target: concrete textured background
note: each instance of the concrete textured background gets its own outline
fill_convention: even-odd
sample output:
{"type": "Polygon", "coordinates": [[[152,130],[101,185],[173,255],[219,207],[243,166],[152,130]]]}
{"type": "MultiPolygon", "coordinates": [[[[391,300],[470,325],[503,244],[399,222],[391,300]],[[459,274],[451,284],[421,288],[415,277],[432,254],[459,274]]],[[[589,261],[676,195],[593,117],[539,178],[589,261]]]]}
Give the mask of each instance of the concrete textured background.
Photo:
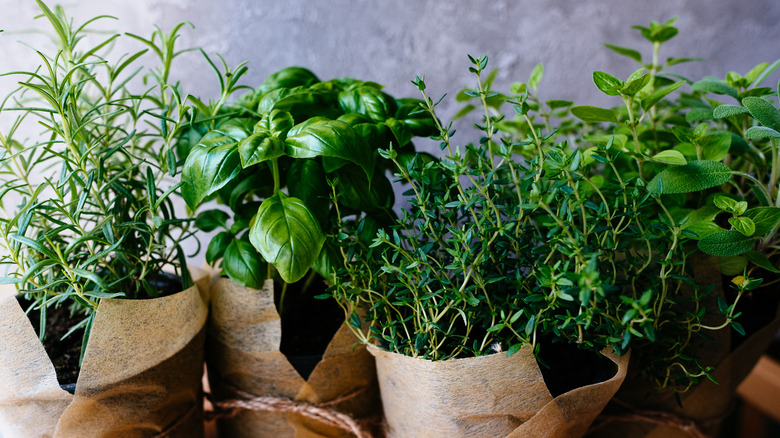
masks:
{"type": "MultiPolygon", "coordinates": [[[[308,67],[323,79],[345,76],[372,80],[386,85],[389,93],[396,96],[417,96],[410,81],[416,74],[425,74],[432,97],[454,92],[471,83],[466,54],[490,56],[492,66],[500,68],[496,86],[505,90],[511,82],[526,80],[535,63],[544,63],[546,73],[539,92],[543,98],[568,99],[580,104],[612,105],[618,102],[599,94],[591,81],[591,71],[600,69],[625,78],[637,65],[601,46],[604,41],[638,49],[649,59],[649,47],[630,26],[679,16],[680,35],[663,47],[662,57],[703,57],[706,61],[676,66],[673,71],[697,80],[707,73],[722,77],[731,70],[743,73],[760,62],[772,62],[780,57],[780,2],[773,0],[656,0],[548,1],[336,0],[318,1],[210,0],[72,0],[61,3],[78,22],[97,14],[112,14],[120,21],[102,21],[101,28],[149,35],[155,23],[166,29],[184,19],[196,25],[183,33],[182,46],[202,46],[209,54],[220,53],[232,66],[248,59],[250,68],[245,83],[258,84],[269,74],[290,64],[308,67]]],[[[45,39],[22,31],[45,27],[44,20],[31,20],[38,12],[34,0],[0,0],[0,30],[0,57],[3,70],[38,63],[29,49],[14,42],[20,40],[46,44],[45,39]]],[[[182,60],[178,71],[188,91],[211,97],[218,91],[215,79],[198,54],[192,53],[182,60]]]]}
{"type": "MultiPolygon", "coordinates": [[[[624,78],[638,66],[602,46],[606,42],[638,49],[648,59],[651,47],[629,26],[679,16],[680,35],[664,46],[660,57],[703,57],[705,61],[675,66],[671,71],[696,80],[707,74],[723,77],[731,70],[744,73],[758,63],[780,59],[780,3],[776,0],[661,0],[545,1],[329,0],[325,1],[201,0],[73,0],[61,3],[78,23],[99,13],[117,16],[119,21],[102,21],[97,27],[112,32],[131,32],[148,36],[156,23],[165,29],[184,19],[196,26],[184,31],[180,47],[202,46],[209,54],[219,53],[233,66],[247,59],[250,70],[243,83],[257,85],[270,73],[289,65],[307,66],[322,79],[347,76],[384,83],[388,92],[397,97],[418,95],[410,81],[415,75],[425,74],[430,96],[437,98],[445,93],[453,94],[472,83],[466,54],[490,56],[491,66],[500,68],[495,89],[506,90],[512,81],[525,81],[534,65],[543,62],[546,71],[540,89],[541,98],[574,100],[576,104],[611,106],[619,102],[600,94],[591,81],[592,70],[602,70],[624,78]]],[[[40,63],[32,49],[16,42],[20,40],[37,47],[45,47],[49,40],[37,32],[47,27],[44,20],[32,20],[39,13],[33,0],[0,0],[0,69],[33,68],[40,63]]],[[[187,92],[206,97],[216,97],[218,87],[214,75],[198,53],[188,53],[175,69],[187,92]]],[[[454,103],[446,100],[442,107],[445,119],[456,110],[454,103]]],[[[8,79],[0,81],[0,91],[4,95],[13,84],[8,79]]],[[[765,85],[777,85],[777,73],[765,85]]],[[[141,48],[130,40],[128,50],[141,48]]]]}

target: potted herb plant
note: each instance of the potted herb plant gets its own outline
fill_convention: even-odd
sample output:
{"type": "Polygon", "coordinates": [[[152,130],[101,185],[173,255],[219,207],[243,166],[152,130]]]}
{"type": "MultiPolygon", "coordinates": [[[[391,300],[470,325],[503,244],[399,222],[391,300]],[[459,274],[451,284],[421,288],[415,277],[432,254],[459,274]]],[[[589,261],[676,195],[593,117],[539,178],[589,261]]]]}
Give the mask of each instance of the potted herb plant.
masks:
{"type": "MultiPolygon", "coordinates": [[[[463,95],[476,101],[466,112],[480,108],[480,141],[462,148],[452,144],[452,124],[442,124],[435,114],[435,103],[425,93],[426,83],[417,77],[413,83],[424,93],[424,108],[436,121],[444,157],[437,161],[423,156],[406,161],[392,148],[380,152],[396,163],[398,177],[412,185],[410,206],[394,224],[379,230],[370,246],[354,236],[361,220],[346,221],[341,243],[343,261],[333,292],[349,316],[350,325],[375,356],[389,436],[425,435],[436,436],[582,436],[625,377],[628,350],[638,339],[653,338],[659,291],[669,293],[689,284],[684,276],[686,252],[678,230],[670,225],[663,200],[649,192],[632,161],[621,171],[625,158],[616,135],[590,148],[578,147],[584,131],[568,118],[569,102],[539,100],[536,90],[542,75],[541,65],[534,70],[528,83],[514,85],[508,96],[490,90],[490,75],[483,77],[488,58],[471,59],[478,86],[463,95]],[[516,115],[509,119],[499,110],[503,103],[511,103],[516,115]],[[550,124],[563,116],[560,135],[550,124]]],[[[646,103],[648,110],[660,101],[646,103]]]]}
{"type": "MultiPolygon", "coordinates": [[[[623,81],[602,71],[593,74],[594,83],[604,93],[622,98],[625,105],[617,110],[591,107],[573,107],[572,114],[597,127],[586,140],[601,141],[606,137],[620,139],[625,158],[617,172],[631,173],[647,183],[647,191],[665,206],[666,222],[689,255],[669,258],[676,265],[689,264],[690,268],[677,273],[685,278],[687,287],[665,290],[655,297],[654,334],[634,342],[630,376],[595,432],[595,436],[662,434],[687,437],[689,433],[713,433],[729,410],[738,384],[748,373],[780,327],[777,292],[768,286],[775,282],[777,267],[773,248],[780,212],[777,202],[777,152],[774,137],[780,114],[767,97],[776,97],[774,89],[759,86],[779,64],[760,64],[745,74],[729,73],[725,81],[710,77],[695,82],[669,74],[665,69],[686,59],[671,59],[662,65],[658,62],[661,45],[678,34],[673,20],[637,28],[653,46],[652,62],[623,81]],[[691,92],[680,94],[673,100],[670,96],[688,82],[691,92]],[[723,105],[720,99],[734,99],[723,105]]],[[[642,64],[641,53],[631,49],[608,45],[612,49],[642,64]]]]}
{"type": "MultiPolygon", "coordinates": [[[[240,391],[253,397],[275,397],[318,404],[340,399],[332,408],[361,418],[375,413],[376,379],[372,358],[362,349],[354,349],[352,332],[343,326],[344,314],[334,300],[322,299],[328,283],[332,282],[338,255],[332,239],[340,231],[339,215],[365,215],[365,234],[392,219],[393,192],[385,172],[388,167],[377,155],[377,149],[391,144],[411,153],[413,136],[428,133],[433,125],[425,115],[417,113],[417,101],[392,98],[375,83],[345,78],[322,82],[305,68],[290,67],[270,75],[263,84],[240,97],[235,103],[228,103],[228,96],[242,88],[235,83],[245,67],[217,72],[224,84],[220,100],[207,103],[194,100],[202,117],[194,125],[199,130],[181,140],[190,149],[182,176],[184,199],[192,210],[213,198],[225,207],[203,211],[197,216],[196,225],[203,231],[219,230],[206,249],[207,262],[221,265],[223,278],[217,281],[212,295],[208,367],[215,400],[235,399],[240,391]]],[[[219,422],[220,432],[232,436],[253,436],[262,430],[282,437],[298,430],[311,430],[330,436],[341,432],[328,425],[285,412],[244,412],[219,422]]]]}
{"type": "Polygon", "coordinates": [[[2,278],[0,337],[4,349],[0,359],[0,433],[3,437],[158,435],[195,437],[203,434],[201,382],[206,315],[208,279],[204,272],[188,269],[180,242],[191,235],[190,219],[176,219],[172,195],[180,187],[171,180],[179,166],[172,147],[186,123],[187,110],[179,86],[168,81],[172,60],[179,54],[174,47],[181,24],[167,34],[158,29],[149,40],[133,35],[112,35],[90,45],[85,38],[96,18],[78,25],[59,8],[51,9],[38,0],[42,15],[52,27],[58,47],[55,52],[40,52],[39,68],[2,74],[18,82],[18,88],[3,99],[0,110],[5,130],[0,135],[0,170],[2,174],[0,234],[2,278]],[[116,57],[107,48],[122,38],[140,40],[148,48],[116,57]],[[161,68],[149,72],[137,64],[149,49],[158,55],[161,68]],[[146,90],[139,86],[142,74],[151,81],[146,90]]]}

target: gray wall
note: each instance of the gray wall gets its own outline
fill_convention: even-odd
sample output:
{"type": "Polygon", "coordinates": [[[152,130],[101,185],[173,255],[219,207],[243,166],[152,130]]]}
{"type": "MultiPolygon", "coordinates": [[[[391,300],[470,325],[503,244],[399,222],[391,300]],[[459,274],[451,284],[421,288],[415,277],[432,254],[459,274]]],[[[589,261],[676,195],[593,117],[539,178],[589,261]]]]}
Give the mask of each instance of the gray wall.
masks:
{"type": "MultiPolygon", "coordinates": [[[[417,95],[409,80],[417,74],[425,74],[432,94],[451,93],[470,83],[466,54],[490,56],[492,66],[501,68],[498,85],[506,87],[512,81],[525,80],[535,63],[545,63],[545,77],[540,91],[545,98],[572,99],[579,103],[609,105],[616,102],[599,96],[591,81],[591,71],[598,69],[626,77],[636,65],[602,47],[603,41],[638,48],[648,57],[649,48],[630,25],[679,16],[680,35],[665,47],[661,57],[704,57],[706,61],[677,67],[675,71],[695,79],[707,73],[723,76],[731,69],[743,73],[757,63],[780,59],[780,2],[773,0],[665,0],[549,1],[370,0],[270,1],[256,0],[85,0],[63,3],[77,21],[98,13],[112,14],[121,19],[117,22],[104,21],[119,30],[147,34],[155,23],[165,28],[186,19],[197,27],[184,33],[182,44],[203,46],[209,53],[221,53],[232,66],[247,59],[251,68],[247,83],[257,84],[276,69],[291,65],[307,66],[324,79],[345,75],[385,83],[391,95],[417,95]]],[[[7,32],[0,36],[0,58],[4,67],[30,59],[29,51],[13,41],[32,37],[12,32],[43,26],[43,20],[31,21],[37,10],[33,0],[0,0],[0,28],[7,32]]],[[[197,54],[187,57],[183,78],[190,91],[207,95],[216,94],[216,81],[197,54]]]]}
{"type": "MultiPolygon", "coordinates": [[[[619,102],[600,95],[591,82],[591,72],[598,69],[626,78],[637,66],[601,46],[604,41],[640,49],[649,58],[649,48],[629,26],[679,16],[680,35],[663,49],[662,57],[704,57],[707,61],[677,66],[673,71],[697,80],[707,73],[722,77],[730,70],[744,73],[758,63],[780,59],[780,4],[777,0],[731,1],[696,0],[520,1],[353,0],[279,1],[223,0],[85,0],[63,3],[77,22],[97,14],[112,14],[121,20],[103,22],[102,29],[148,35],[155,23],[165,28],[186,19],[197,27],[184,33],[181,46],[202,46],[208,53],[221,53],[231,66],[248,59],[251,71],[244,82],[258,85],[267,75],[290,64],[309,67],[322,79],[345,76],[374,80],[387,86],[387,91],[396,96],[418,96],[409,79],[425,73],[430,95],[435,98],[446,92],[452,95],[471,81],[466,54],[490,56],[492,66],[501,68],[496,85],[504,91],[512,81],[525,81],[535,63],[545,63],[545,76],[539,91],[543,99],[568,99],[580,104],[611,106],[619,102]]],[[[32,51],[15,40],[24,40],[40,48],[48,40],[34,31],[46,27],[43,20],[32,21],[38,10],[33,0],[0,0],[0,50],[0,71],[33,67],[39,63],[32,51]]],[[[178,70],[187,92],[213,98],[217,92],[216,78],[196,52],[185,56],[178,70]]],[[[452,115],[456,106],[445,101],[444,116],[452,115]]],[[[12,83],[0,80],[0,91],[4,95],[12,83]]],[[[777,73],[767,85],[777,85],[777,73]]]]}

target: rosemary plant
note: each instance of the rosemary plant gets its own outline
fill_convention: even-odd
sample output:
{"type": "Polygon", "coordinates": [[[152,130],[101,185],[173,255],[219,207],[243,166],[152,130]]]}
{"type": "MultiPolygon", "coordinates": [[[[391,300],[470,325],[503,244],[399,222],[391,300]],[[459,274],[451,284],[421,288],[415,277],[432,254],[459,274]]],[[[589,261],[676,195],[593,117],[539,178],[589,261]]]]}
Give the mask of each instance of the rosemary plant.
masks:
{"type": "Polygon", "coordinates": [[[188,123],[188,109],[178,84],[169,82],[172,61],[182,52],[174,50],[181,24],[167,34],[158,28],[149,39],[134,35],[111,35],[106,38],[89,30],[95,21],[113,18],[101,15],[78,25],[59,8],[51,9],[39,0],[42,16],[51,25],[58,47],[53,52],[38,52],[41,64],[39,68],[2,74],[17,81],[19,87],[3,99],[0,114],[10,127],[0,134],[0,172],[2,176],[0,206],[4,214],[0,221],[1,262],[7,270],[1,282],[14,284],[33,309],[40,311],[39,336],[45,338],[48,309],[66,306],[75,322],[69,334],[83,330],[85,347],[98,304],[104,298],[140,299],[161,296],[160,283],[165,280],[164,270],[175,272],[182,280],[170,293],[191,285],[181,242],[192,235],[189,219],[176,218],[173,195],[180,185],[172,181],[180,164],[174,152],[174,142],[188,123]],[[117,56],[109,49],[122,38],[137,39],[149,48],[117,56]],[[145,69],[139,62],[147,51],[157,56],[159,69],[145,69]],[[101,37],[96,43],[88,42],[95,37],[101,37]]]}

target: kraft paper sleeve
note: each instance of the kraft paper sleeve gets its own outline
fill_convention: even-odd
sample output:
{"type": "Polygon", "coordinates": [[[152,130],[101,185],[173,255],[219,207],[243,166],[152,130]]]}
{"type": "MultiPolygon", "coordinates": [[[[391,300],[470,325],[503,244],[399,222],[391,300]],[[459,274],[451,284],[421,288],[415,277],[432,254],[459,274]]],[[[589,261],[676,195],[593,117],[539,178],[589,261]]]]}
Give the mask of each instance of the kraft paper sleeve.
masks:
{"type": "Polygon", "coordinates": [[[617,366],[616,374],[606,381],[578,388],[554,398],[550,395],[530,346],[526,346],[507,358],[503,352],[486,356],[440,361],[423,360],[385,351],[371,345],[368,350],[375,356],[384,413],[389,437],[527,437],[570,438],[583,436],[591,423],[618,389],[625,376],[628,359],[604,352],[617,366]]]}
{"type": "Polygon", "coordinates": [[[3,353],[0,361],[0,434],[3,438],[28,437],[153,437],[158,436],[181,437],[198,437],[203,435],[201,382],[209,280],[207,272],[190,267],[196,285],[179,293],[159,298],[141,300],[103,299],[99,305],[73,396],[59,387],[53,366],[30,324],[15,298],[13,287],[4,290],[0,299],[0,341],[3,353]]]}
{"type": "MultiPolygon", "coordinates": [[[[273,282],[267,279],[262,290],[246,288],[226,278],[219,278],[213,286],[207,346],[207,365],[210,386],[216,400],[229,400],[236,397],[232,390],[237,389],[258,397],[277,397],[323,405],[358,418],[377,415],[378,405],[376,374],[373,359],[362,346],[354,346],[358,339],[344,324],[335,335],[307,381],[303,379],[279,350],[281,339],[281,321],[273,300],[273,282]]],[[[350,436],[347,432],[296,414],[281,412],[244,411],[232,417],[218,420],[220,437],[304,437],[309,438],[350,436]]]]}

